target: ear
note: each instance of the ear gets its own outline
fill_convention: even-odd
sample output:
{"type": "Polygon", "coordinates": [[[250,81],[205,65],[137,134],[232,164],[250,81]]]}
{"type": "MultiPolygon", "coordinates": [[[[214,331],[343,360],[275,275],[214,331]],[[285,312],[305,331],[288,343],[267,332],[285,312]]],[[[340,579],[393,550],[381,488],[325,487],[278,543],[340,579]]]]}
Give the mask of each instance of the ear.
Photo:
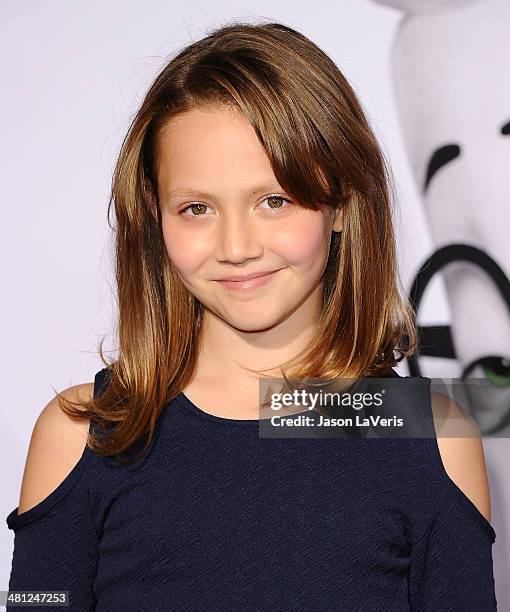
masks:
{"type": "Polygon", "coordinates": [[[334,210],[333,225],[332,231],[337,232],[341,232],[343,228],[343,205],[341,205],[336,209],[334,210]]]}

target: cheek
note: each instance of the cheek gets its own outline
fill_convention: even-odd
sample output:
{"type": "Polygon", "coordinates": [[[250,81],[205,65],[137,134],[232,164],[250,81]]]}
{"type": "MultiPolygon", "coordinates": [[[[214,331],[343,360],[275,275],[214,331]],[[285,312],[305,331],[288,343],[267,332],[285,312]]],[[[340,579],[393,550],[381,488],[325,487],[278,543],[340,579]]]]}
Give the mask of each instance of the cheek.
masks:
{"type": "Polygon", "coordinates": [[[321,215],[312,211],[299,215],[292,223],[274,233],[273,242],[275,250],[291,265],[307,268],[314,268],[320,266],[327,258],[329,242],[326,238],[324,220],[321,215]]]}
{"type": "Polygon", "coordinates": [[[194,236],[190,236],[188,232],[180,231],[176,224],[170,219],[162,218],[162,228],[165,245],[168,256],[177,270],[182,276],[186,276],[198,270],[208,258],[210,249],[204,236],[197,232],[194,236]]]}

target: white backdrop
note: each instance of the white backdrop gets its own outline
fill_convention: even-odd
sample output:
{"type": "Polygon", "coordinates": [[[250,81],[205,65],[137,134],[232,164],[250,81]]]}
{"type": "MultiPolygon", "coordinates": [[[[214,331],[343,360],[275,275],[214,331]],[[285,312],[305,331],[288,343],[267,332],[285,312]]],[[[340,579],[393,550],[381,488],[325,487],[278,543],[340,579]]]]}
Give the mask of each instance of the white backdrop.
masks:
{"type": "MultiPolygon", "coordinates": [[[[0,307],[3,326],[3,349],[0,355],[4,404],[1,414],[2,524],[0,531],[0,589],[7,589],[14,533],[8,530],[4,519],[17,504],[27,449],[35,419],[54,393],[76,383],[91,382],[96,371],[103,367],[95,351],[101,335],[109,333],[106,348],[110,349],[114,300],[111,261],[111,236],[106,217],[110,183],[117,152],[132,117],[150,82],[174,50],[203,36],[207,30],[231,20],[276,19],[302,31],[334,59],[356,90],[393,169],[398,189],[399,220],[397,230],[401,276],[406,288],[433,247],[404,145],[392,88],[391,47],[402,15],[396,10],[361,0],[333,2],[261,1],[165,1],[38,1],[4,0],[0,2],[0,51],[2,94],[0,100],[2,127],[0,162],[2,193],[2,239],[0,243],[4,289],[0,307]]],[[[492,523],[498,535],[494,547],[496,591],[500,610],[510,610],[507,582],[509,572],[508,547],[510,536],[505,520],[510,504],[506,464],[510,456],[510,445],[507,439],[484,439],[484,444],[491,489],[492,523]]],[[[443,283],[439,278],[432,283],[419,315],[422,323],[448,323],[450,316],[443,283]]],[[[457,376],[450,362],[435,363],[425,376],[457,376]]]]}

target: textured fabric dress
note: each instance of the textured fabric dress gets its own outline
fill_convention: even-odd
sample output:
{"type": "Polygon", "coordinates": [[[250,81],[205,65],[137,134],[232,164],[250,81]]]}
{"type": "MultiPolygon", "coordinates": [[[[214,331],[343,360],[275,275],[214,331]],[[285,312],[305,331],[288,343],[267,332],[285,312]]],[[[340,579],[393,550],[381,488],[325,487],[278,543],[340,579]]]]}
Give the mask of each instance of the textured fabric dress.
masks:
{"type": "MultiPolygon", "coordinates": [[[[69,590],[70,610],[106,612],[147,611],[315,611],[491,611],[496,610],[492,549],[496,531],[445,471],[435,437],[415,439],[318,438],[261,438],[258,421],[230,419],[206,413],[181,393],[164,407],[148,454],[134,465],[124,467],[85,448],[82,457],[61,484],[40,503],[18,516],[16,507],[5,520],[15,535],[9,590],[69,590]]],[[[95,397],[107,386],[109,370],[105,368],[95,375],[95,397]]],[[[392,370],[390,376],[400,378],[404,402],[407,379],[392,370]]],[[[430,390],[430,379],[423,378],[425,391],[430,390]]]]}

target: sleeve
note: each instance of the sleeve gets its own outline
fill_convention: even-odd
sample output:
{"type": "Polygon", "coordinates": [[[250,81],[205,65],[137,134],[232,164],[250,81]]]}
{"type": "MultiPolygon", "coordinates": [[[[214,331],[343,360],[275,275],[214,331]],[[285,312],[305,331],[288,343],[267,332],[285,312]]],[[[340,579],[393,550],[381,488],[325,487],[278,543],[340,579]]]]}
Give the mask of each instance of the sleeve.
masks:
{"type": "Polygon", "coordinates": [[[496,538],[494,528],[473,503],[449,477],[440,495],[431,521],[425,533],[412,546],[409,592],[412,611],[458,610],[464,612],[490,612],[497,611],[497,605],[493,572],[492,545],[496,538]]]}
{"type": "MultiPolygon", "coordinates": [[[[7,526],[14,532],[14,546],[8,591],[69,591],[69,609],[82,612],[95,610],[96,601],[93,585],[97,570],[99,543],[99,537],[91,515],[91,496],[90,487],[92,466],[96,455],[85,445],[82,456],[63,481],[43,501],[18,516],[18,507],[11,511],[6,519],[7,526]]],[[[94,382],[94,397],[101,393],[108,382],[107,369],[103,369],[96,374],[94,382]]],[[[61,606],[31,606],[31,610],[46,611],[61,606]]],[[[7,612],[20,609],[15,604],[6,606],[7,612]]]]}

